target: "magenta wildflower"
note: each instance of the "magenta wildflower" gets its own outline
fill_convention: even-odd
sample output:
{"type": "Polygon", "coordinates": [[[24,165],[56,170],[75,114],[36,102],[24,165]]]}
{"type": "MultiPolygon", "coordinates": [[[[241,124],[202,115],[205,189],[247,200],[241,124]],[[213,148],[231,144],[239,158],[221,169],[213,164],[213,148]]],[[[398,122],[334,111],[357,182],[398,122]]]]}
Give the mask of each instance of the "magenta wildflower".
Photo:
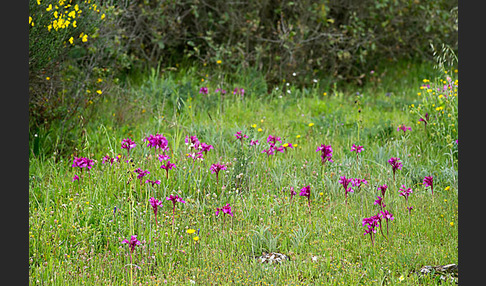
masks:
{"type": "Polygon", "coordinates": [[[393,179],[395,183],[395,173],[397,169],[402,169],[402,163],[398,161],[402,159],[395,157],[391,157],[388,161],[388,162],[392,167],[393,175],[393,179]]]}
{"type": "Polygon", "coordinates": [[[406,200],[408,203],[408,199],[409,195],[413,193],[413,192],[411,188],[406,188],[405,185],[402,185],[400,189],[401,192],[400,192],[399,196],[403,196],[406,200]]]}
{"type": "Polygon", "coordinates": [[[174,163],[169,162],[171,161],[167,161],[165,165],[163,163],[160,168],[164,169],[166,172],[166,177],[168,180],[168,176],[169,170],[170,170],[174,168],[176,168],[176,164],[174,163]]]}
{"type": "Polygon", "coordinates": [[[216,174],[217,183],[218,185],[219,176],[219,172],[222,170],[226,170],[227,168],[224,164],[214,163],[216,164],[212,164],[210,168],[211,173],[216,174]]]}
{"type": "Polygon", "coordinates": [[[433,196],[433,177],[431,176],[425,176],[424,179],[423,183],[425,186],[425,188],[430,187],[431,187],[432,194],[433,196]]]}
{"type": "Polygon", "coordinates": [[[300,191],[299,195],[302,196],[303,196],[307,197],[308,201],[309,212],[311,211],[310,196],[311,195],[310,190],[310,185],[303,187],[300,191]]]}
{"type": "Polygon", "coordinates": [[[193,163],[194,162],[197,160],[202,160],[200,161],[204,160],[204,159],[202,151],[198,151],[200,152],[191,152],[185,155],[188,157],[193,159],[193,163]]]}
{"type": "Polygon", "coordinates": [[[348,188],[349,183],[351,183],[353,179],[351,178],[346,178],[345,176],[341,176],[339,182],[343,187],[345,191],[345,200],[347,205],[347,195],[349,192],[353,192],[352,188],[350,187],[348,188]]]}
{"type": "Polygon", "coordinates": [[[397,131],[398,131],[402,130],[404,133],[408,130],[411,130],[411,127],[408,127],[403,124],[401,125],[399,125],[398,129],[397,127],[397,131]]]}
{"type": "Polygon", "coordinates": [[[240,140],[241,144],[243,144],[243,138],[249,138],[248,135],[244,134],[242,136],[242,131],[237,131],[239,132],[235,132],[237,133],[233,135],[237,138],[236,139],[240,140]]]}
{"type": "Polygon", "coordinates": [[[190,148],[188,149],[193,149],[198,150],[201,144],[197,137],[195,136],[186,136],[185,140],[185,144],[190,148]]]}
{"type": "Polygon", "coordinates": [[[366,179],[354,178],[353,178],[351,182],[351,183],[353,187],[357,187],[359,192],[362,185],[367,185],[368,183],[366,179]]]}
{"type": "Polygon", "coordinates": [[[144,141],[148,142],[147,147],[158,149],[163,152],[165,152],[169,149],[168,146],[168,140],[163,135],[156,133],[158,134],[154,135],[151,134],[142,141],[144,141]]]}
{"type": "Polygon", "coordinates": [[[143,177],[151,173],[147,170],[142,170],[141,168],[137,168],[134,172],[136,172],[138,174],[137,177],[140,181],[140,184],[142,184],[142,181],[143,177]]]}
{"type": "Polygon", "coordinates": [[[333,162],[332,157],[333,150],[332,149],[331,145],[327,145],[323,144],[317,148],[316,151],[317,152],[321,152],[321,162],[323,165],[326,161],[330,162],[333,162]]]}
{"type": "Polygon", "coordinates": [[[292,201],[293,196],[297,194],[294,190],[294,188],[292,185],[290,188],[290,204],[292,201]]]}
{"type": "Polygon", "coordinates": [[[136,245],[140,245],[142,243],[137,239],[137,235],[132,235],[129,242],[127,239],[126,239],[121,242],[129,244],[130,251],[132,254],[134,250],[136,245]]]}
{"type": "Polygon", "coordinates": [[[376,218],[376,216],[374,216],[367,218],[363,218],[362,222],[362,226],[364,227],[367,226],[367,228],[365,231],[364,235],[369,234],[372,242],[372,245],[374,245],[373,233],[376,233],[376,226],[378,226],[378,222],[376,218]]]}
{"type": "Polygon", "coordinates": [[[259,144],[258,140],[250,140],[250,146],[259,145],[259,144]]]}
{"type": "Polygon", "coordinates": [[[377,196],[377,200],[375,200],[374,205],[379,205],[383,211],[384,206],[385,208],[386,206],[383,201],[383,198],[379,196],[377,196]]]}
{"type": "Polygon", "coordinates": [[[161,206],[162,206],[162,202],[157,199],[156,199],[153,197],[152,196],[149,200],[150,203],[153,208],[153,210],[155,217],[156,225],[158,225],[157,220],[157,215],[158,207],[161,206]]]}
{"type": "Polygon", "coordinates": [[[160,185],[161,183],[161,181],[159,180],[153,181],[149,179],[148,179],[144,182],[147,183],[151,183],[152,185],[153,188],[155,185],[160,185]]]}
{"type": "Polygon", "coordinates": [[[79,181],[79,176],[75,175],[74,176],[72,180],[72,182],[77,181],[79,181]]]}
{"type": "Polygon", "coordinates": [[[378,187],[378,190],[380,190],[383,197],[384,197],[386,191],[388,187],[385,183],[384,185],[378,187]]]}
{"type": "Polygon", "coordinates": [[[208,88],[206,87],[201,87],[199,91],[200,95],[202,92],[202,94],[207,95],[208,93],[208,88]]]}
{"type": "Polygon", "coordinates": [[[227,213],[228,215],[233,216],[233,214],[231,210],[231,207],[229,203],[226,204],[226,205],[221,208],[216,208],[216,212],[215,215],[218,216],[220,212],[221,210],[225,216],[227,213]]]}
{"type": "Polygon", "coordinates": [[[118,157],[112,158],[108,155],[105,155],[102,159],[102,164],[104,164],[108,162],[111,164],[109,165],[113,165],[114,162],[119,162],[118,157]]]}
{"type": "Polygon", "coordinates": [[[163,162],[170,159],[171,157],[167,155],[163,154],[159,154],[158,157],[159,161],[162,162],[163,162]]]}
{"type": "Polygon", "coordinates": [[[380,211],[378,215],[382,218],[384,218],[386,220],[387,232],[387,237],[389,233],[388,228],[388,221],[390,220],[394,220],[394,218],[393,214],[392,214],[387,210],[382,210],[384,211],[380,211]]]}
{"type": "Polygon", "coordinates": [[[203,153],[204,152],[205,154],[210,150],[215,148],[211,145],[207,144],[203,142],[199,147],[203,153]]]}
{"type": "Polygon", "coordinates": [[[129,138],[127,138],[122,140],[121,148],[127,150],[127,154],[129,155],[130,150],[134,148],[136,145],[136,143],[132,140],[129,138]]]}
{"type": "Polygon", "coordinates": [[[168,200],[172,201],[173,205],[173,218],[172,225],[174,224],[175,212],[176,202],[178,202],[185,203],[185,202],[182,198],[177,195],[173,196],[172,194],[168,197],[166,197],[166,200],[168,200]]]}
{"type": "Polygon", "coordinates": [[[356,152],[357,154],[363,151],[364,147],[362,146],[357,145],[353,144],[351,150],[351,152],[356,152]]]}
{"type": "Polygon", "coordinates": [[[411,215],[411,211],[413,210],[413,206],[411,206],[407,207],[407,208],[409,212],[409,215],[411,215]]]}
{"type": "Polygon", "coordinates": [[[426,128],[426,127],[429,121],[429,114],[427,113],[426,112],[425,116],[420,118],[419,121],[420,121],[424,122],[425,130],[426,128]]]}
{"type": "Polygon", "coordinates": [[[215,93],[221,92],[222,95],[226,94],[228,92],[226,90],[218,88],[218,89],[215,90],[215,93]]]}
{"type": "Polygon", "coordinates": [[[267,149],[269,150],[265,149],[260,153],[266,153],[269,158],[270,155],[274,155],[274,151],[275,149],[271,146],[267,149]]]}
{"type": "Polygon", "coordinates": [[[240,88],[236,87],[233,92],[234,95],[241,95],[242,98],[244,96],[244,92],[245,92],[243,88],[240,88]]]}
{"type": "Polygon", "coordinates": [[[282,143],[281,139],[282,138],[278,137],[272,135],[269,135],[267,139],[268,144],[272,147],[274,147],[275,146],[277,141],[281,143],[282,143]]]}
{"type": "Polygon", "coordinates": [[[293,145],[290,143],[286,143],[281,146],[277,148],[277,151],[284,153],[287,149],[288,148],[293,148],[293,145]]]}
{"type": "Polygon", "coordinates": [[[91,159],[86,158],[82,157],[74,157],[72,167],[77,167],[82,169],[85,168],[91,169],[94,164],[94,161],[91,159]]]}

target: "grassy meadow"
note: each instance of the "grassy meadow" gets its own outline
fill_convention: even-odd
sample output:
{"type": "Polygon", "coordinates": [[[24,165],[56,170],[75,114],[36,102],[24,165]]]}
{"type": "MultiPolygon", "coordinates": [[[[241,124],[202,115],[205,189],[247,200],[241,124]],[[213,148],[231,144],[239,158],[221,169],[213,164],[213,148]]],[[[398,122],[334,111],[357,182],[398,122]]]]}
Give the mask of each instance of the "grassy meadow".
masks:
{"type": "MultiPolygon", "coordinates": [[[[370,72],[365,87],[328,85],[324,80],[309,78],[307,87],[295,87],[291,78],[283,79],[279,85],[270,88],[258,74],[246,71],[230,76],[216,70],[183,69],[170,72],[153,71],[134,76],[126,86],[112,86],[102,91],[106,96],[92,107],[92,123],[77,127],[85,130],[74,155],[61,157],[42,152],[58,142],[55,125],[30,135],[29,176],[29,281],[31,285],[415,285],[437,285],[440,279],[435,276],[420,277],[417,272],[423,265],[458,264],[458,149],[457,69],[437,71],[430,66],[409,63],[370,72]],[[291,258],[280,264],[261,264],[255,258],[265,252],[280,252],[291,258]],[[393,215],[393,220],[384,218],[373,228],[363,224],[363,220],[386,210],[393,215]],[[157,133],[162,148],[148,147],[157,133]],[[343,179],[361,179],[359,187],[351,180],[347,188],[343,187],[343,179]],[[403,166],[394,169],[388,161],[396,157],[403,166]],[[225,165],[217,174],[211,171],[213,164],[225,165]],[[423,183],[425,177],[433,177],[433,188],[423,183]],[[171,195],[180,197],[184,202],[167,200],[171,195]],[[305,187],[311,190],[308,197],[300,194],[305,187]],[[351,151],[353,145],[363,147],[362,152],[351,151]],[[159,201],[157,208],[152,206],[151,197],[159,201]],[[129,243],[134,234],[140,244],[129,243]],[[136,144],[127,147],[125,138],[136,144]],[[166,168],[168,160],[176,166],[166,168]],[[379,188],[387,185],[384,195],[379,188]]],[[[442,284],[456,284],[449,279],[442,284]]]]}

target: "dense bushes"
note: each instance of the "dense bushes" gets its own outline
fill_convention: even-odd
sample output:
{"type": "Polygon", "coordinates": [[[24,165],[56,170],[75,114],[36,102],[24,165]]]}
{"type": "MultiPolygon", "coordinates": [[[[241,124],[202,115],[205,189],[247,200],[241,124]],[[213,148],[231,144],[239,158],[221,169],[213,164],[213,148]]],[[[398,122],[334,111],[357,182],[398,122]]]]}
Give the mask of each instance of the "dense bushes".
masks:
{"type": "Polygon", "coordinates": [[[445,43],[457,51],[457,1],[346,1],[342,0],[328,1],[240,1],[233,2],[212,0],[204,1],[140,1],[127,7],[122,25],[127,40],[126,44],[130,46],[130,53],[149,63],[175,64],[182,59],[188,57],[207,64],[215,64],[217,60],[222,60],[228,69],[233,70],[239,66],[252,66],[262,71],[270,81],[278,81],[294,72],[311,76],[318,71],[323,76],[339,79],[360,79],[379,62],[404,57],[418,57],[422,59],[431,59],[430,43],[437,44],[445,43]]]}

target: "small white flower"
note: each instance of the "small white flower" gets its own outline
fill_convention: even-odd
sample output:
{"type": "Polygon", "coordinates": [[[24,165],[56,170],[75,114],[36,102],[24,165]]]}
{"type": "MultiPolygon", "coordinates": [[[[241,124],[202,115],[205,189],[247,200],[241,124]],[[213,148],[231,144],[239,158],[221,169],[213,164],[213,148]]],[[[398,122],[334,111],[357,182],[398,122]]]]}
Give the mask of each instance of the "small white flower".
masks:
{"type": "Polygon", "coordinates": [[[191,280],[189,280],[191,284],[195,284],[196,282],[195,281],[190,279],[191,280]]]}
{"type": "Polygon", "coordinates": [[[286,86],[289,86],[290,84],[291,83],[286,83],[286,86]]]}
{"type": "Polygon", "coordinates": [[[278,91],[279,89],[279,87],[277,87],[274,89],[278,91]]]}
{"type": "Polygon", "coordinates": [[[290,90],[286,90],[288,91],[286,92],[290,94],[292,92],[290,90]]]}
{"type": "Polygon", "coordinates": [[[316,83],[319,81],[317,79],[313,79],[313,82],[316,83]]]}
{"type": "Polygon", "coordinates": [[[296,75],[295,71],[292,75],[295,77],[296,75]]]}

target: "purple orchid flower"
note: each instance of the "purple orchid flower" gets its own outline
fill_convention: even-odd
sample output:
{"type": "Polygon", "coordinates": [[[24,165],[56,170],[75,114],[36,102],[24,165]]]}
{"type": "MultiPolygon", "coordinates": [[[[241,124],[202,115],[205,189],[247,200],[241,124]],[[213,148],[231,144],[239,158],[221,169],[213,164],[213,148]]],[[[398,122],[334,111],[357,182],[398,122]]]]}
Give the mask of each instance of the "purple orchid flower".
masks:
{"type": "Polygon", "coordinates": [[[383,197],[385,196],[386,191],[388,187],[385,183],[384,185],[378,187],[378,190],[380,190],[383,197]]]}
{"type": "Polygon", "coordinates": [[[163,163],[160,168],[164,169],[166,172],[166,178],[168,179],[169,170],[174,169],[172,168],[176,168],[176,164],[174,163],[169,162],[171,161],[167,161],[165,165],[163,163]]]}
{"type": "Polygon", "coordinates": [[[398,131],[402,130],[404,133],[408,130],[412,131],[411,130],[411,127],[408,127],[403,124],[402,124],[398,126],[397,131],[398,131]]]}
{"type": "Polygon", "coordinates": [[[353,191],[351,187],[348,188],[349,183],[351,183],[353,179],[351,178],[346,178],[345,176],[341,176],[339,182],[343,187],[345,191],[345,201],[347,205],[347,195],[349,192],[353,192],[353,191]]]}
{"type": "Polygon", "coordinates": [[[150,203],[153,208],[153,210],[155,217],[156,225],[158,225],[157,219],[157,215],[158,207],[161,206],[162,206],[162,202],[157,199],[156,199],[153,197],[152,196],[149,200],[150,203]]]}
{"type": "Polygon", "coordinates": [[[392,167],[393,175],[393,179],[395,183],[395,174],[397,169],[402,169],[402,163],[398,161],[402,159],[395,157],[391,157],[388,161],[388,162],[392,167]]]}
{"type": "Polygon", "coordinates": [[[208,93],[208,88],[206,87],[201,87],[199,91],[200,95],[202,92],[203,95],[207,95],[208,93]]]}
{"type": "Polygon", "coordinates": [[[433,196],[433,177],[431,176],[425,176],[424,179],[423,183],[425,186],[425,188],[430,187],[431,187],[432,194],[433,196]]]}
{"type": "Polygon", "coordinates": [[[182,198],[177,195],[173,196],[172,194],[168,197],[166,197],[166,200],[168,200],[172,201],[173,205],[173,218],[172,225],[174,225],[175,213],[176,202],[186,203],[182,198]]]}
{"type": "Polygon", "coordinates": [[[214,163],[216,164],[212,164],[210,168],[211,173],[216,174],[217,183],[218,185],[219,177],[219,172],[222,170],[227,170],[227,168],[224,164],[214,163]]]}
{"type": "Polygon", "coordinates": [[[326,162],[333,162],[332,157],[333,150],[332,149],[331,145],[327,145],[323,144],[317,148],[316,151],[317,152],[321,152],[321,163],[323,164],[326,162]]]}
{"type": "Polygon", "coordinates": [[[134,148],[136,145],[136,144],[132,139],[128,138],[122,140],[121,147],[122,149],[126,149],[127,151],[128,156],[130,151],[130,150],[134,148]]]}
{"type": "Polygon", "coordinates": [[[130,251],[132,254],[134,250],[136,245],[140,245],[142,243],[137,239],[137,235],[132,235],[129,242],[127,239],[126,239],[121,242],[124,243],[129,244],[130,251]]]}

